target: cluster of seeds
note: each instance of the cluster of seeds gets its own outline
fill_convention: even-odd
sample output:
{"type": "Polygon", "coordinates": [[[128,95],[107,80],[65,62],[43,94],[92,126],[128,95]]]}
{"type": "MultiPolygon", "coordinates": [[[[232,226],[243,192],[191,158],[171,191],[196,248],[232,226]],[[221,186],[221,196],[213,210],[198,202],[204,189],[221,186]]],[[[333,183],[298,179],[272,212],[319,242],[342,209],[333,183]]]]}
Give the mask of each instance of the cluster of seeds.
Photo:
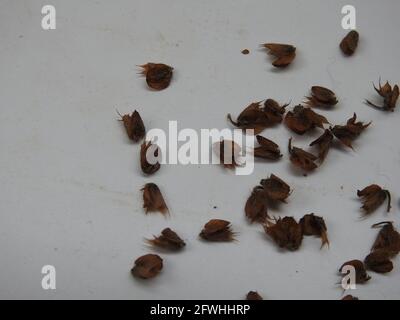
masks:
{"type": "MultiPolygon", "coordinates": [[[[313,86],[304,103],[294,106],[292,110],[286,112],[287,104],[280,104],[272,99],[252,103],[241,112],[235,122],[229,113],[227,117],[231,124],[243,130],[253,129],[257,145],[253,151],[254,157],[275,161],[280,160],[282,155],[278,145],[260,134],[264,129],[284,123],[288,129],[299,135],[318,129],[324,130],[320,137],[310,143],[310,147],[318,148],[318,155],[292,145],[292,138],[288,139],[289,161],[305,173],[316,169],[325,159],[336,138],[345,147],[353,148],[352,143],[372,122],[365,124],[357,120],[356,113],[343,125],[331,125],[326,117],[314,111],[313,108],[332,109],[339,102],[333,90],[320,86],[313,86]]],[[[312,213],[304,215],[299,221],[287,216],[282,218],[271,217],[268,213],[269,206],[275,203],[285,203],[292,191],[288,184],[272,173],[269,178],[263,179],[253,189],[244,206],[245,215],[250,223],[260,223],[267,235],[281,248],[291,251],[299,249],[304,236],[314,236],[321,239],[321,248],[325,245],[329,246],[327,227],[323,218],[312,213]]],[[[347,261],[338,269],[341,273],[347,265],[353,267],[356,272],[356,284],[367,283],[371,279],[366,269],[383,274],[393,270],[392,258],[400,252],[400,235],[395,229],[392,222],[381,222],[372,227],[382,227],[370,252],[364,261],[356,260],[347,261]]],[[[153,90],[163,90],[169,86],[173,75],[173,67],[160,63],[149,63],[140,66],[148,87],[153,90]]],[[[228,242],[236,240],[236,235],[229,220],[213,219],[206,223],[199,233],[199,238],[205,241],[216,242],[228,242]]],[[[389,191],[375,184],[356,192],[363,204],[362,209],[367,216],[388,200],[387,211],[391,208],[391,196],[389,191]]],[[[159,274],[163,267],[163,259],[155,254],[146,254],[136,259],[131,270],[132,275],[144,279],[153,278],[159,274]]],[[[158,186],[154,183],[148,183],[142,188],[144,213],[159,212],[164,215],[169,213],[165,200],[158,186]]],[[[168,251],[181,251],[186,245],[185,241],[174,231],[166,227],[160,234],[144,241],[152,247],[168,251]]],[[[287,44],[267,43],[262,45],[275,59],[271,64],[278,68],[285,68],[293,62],[296,56],[296,47],[287,44]]],[[[161,152],[158,146],[150,141],[143,141],[140,149],[140,167],[144,174],[151,175],[161,169],[158,161],[149,162],[149,154],[157,159],[161,152]]],[[[144,123],[139,113],[135,110],[132,114],[120,115],[129,139],[136,143],[143,140],[146,132],[144,123]]],[[[215,146],[224,167],[232,169],[241,164],[236,160],[242,149],[234,141],[224,140],[215,146]]],[[[399,86],[391,86],[388,82],[382,87],[379,83],[379,88],[373,87],[383,99],[383,105],[379,106],[367,100],[367,104],[384,111],[394,111],[399,95],[399,86]]],[[[349,56],[355,53],[359,39],[359,34],[353,30],[340,42],[340,48],[345,55],[349,56]]],[[[245,297],[249,300],[263,300],[257,291],[250,291],[245,297]]],[[[347,294],[342,300],[359,300],[347,294]]],[[[246,55],[251,52],[246,48],[242,53],[246,55]]]]}

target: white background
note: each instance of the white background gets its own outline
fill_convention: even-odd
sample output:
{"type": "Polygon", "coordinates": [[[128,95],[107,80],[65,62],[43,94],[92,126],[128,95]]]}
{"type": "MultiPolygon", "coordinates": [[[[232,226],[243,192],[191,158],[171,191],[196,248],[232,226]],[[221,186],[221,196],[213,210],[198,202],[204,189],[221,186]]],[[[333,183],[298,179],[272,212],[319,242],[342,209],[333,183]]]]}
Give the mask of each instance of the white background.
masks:
{"type": "MultiPolygon", "coordinates": [[[[0,0],[0,271],[0,298],[209,299],[243,299],[248,290],[256,290],[267,299],[340,299],[342,294],[336,269],[346,260],[365,258],[378,231],[370,229],[371,224],[389,219],[398,222],[400,184],[399,109],[392,113],[382,113],[363,104],[365,97],[379,102],[371,84],[381,78],[399,83],[399,1],[350,1],[357,9],[357,27],[361,36],[358,51],[354,57],[345,59],[337,47],[346,32],[341,27],[341,8],[349,1],[76,1],[12,1],[0,0]],[[126,114],[138,108],[147,128],[168,129],[168,120],[177,120],[179,128],[227,128],[226,114],[230,112],[235,116],[251,102],[271,97],[281,102],[293,101],[291,106],[302,101],[312,85],[327,86],[336,92],[340,102],[333,111],[321,111],[332,124],[342,124],[356,112],[360,120],[374,122],[354,144],[355,152],[341,148],[331,150],[323,166],[306,178],[290,167],[286,147],[288,138],[293,135],[294,145],[305,148],[320,132],[299,137],[283,126],[264,131],[263,135],[277,142],[285,156],[278,163],[258,163],[252,176],[236,176],[218,166],[164,166],[151,178],[143,177],[139,165],[139,146],[129,142],[114,109],[126,114]],[[244,217],[243,207],[252,188],[273,172],[290,184],[294,190],[287,204],[269,213],[299,218],[310,211],[325,217],[332,246],[320,250],[320,239],[307,236],[298,252],[280,251],[265,235],[259,225],[249,225],[244,217]],[[132,279],[130,272],[134,259],[150,251],[142,239],[157,234],[167,225],[176,231],[188,242],[185,251],[175,254],[162,254],[165,268],[157,278],[145,282],[132,279]],[[355,190],[375,182],[390,189],[393,195],[393,210],[388,216],[383,205],[369,219],[362,219],[355,190]],[[148,90],[136,66],[147,62],[163,62],[175,67],[174,80],[166,91],[156,92],[148,90]],[[217,244],[200,242],[196,235],[210,218],[229,219],[239,234],[237,243],[217,244]],[[171,216],[168,220],[157,214],[146,216],[143,211],[140,188],[149,181],[159,184],[170,208],[171,216]],[[292,66],[284,71],[273,69],[271,61],[259,45],[266,42],[294,43],[298,54],[292,66]],[[41,6],[52,3],[57,9],[57,30],[44,32],[41,28],[41,6]],[[44,291],[41,287],[41,267],[47,264],[55,265],[57,272],[57,291],[44,291]],[[240,54],[245,47],[251,51],[247,56],[240,54]]],[[[394,271],[387,275],[372,274],[372,280],[351,293],[363,299],[400,298],[400,265],[396,258],[394,271]]]]}

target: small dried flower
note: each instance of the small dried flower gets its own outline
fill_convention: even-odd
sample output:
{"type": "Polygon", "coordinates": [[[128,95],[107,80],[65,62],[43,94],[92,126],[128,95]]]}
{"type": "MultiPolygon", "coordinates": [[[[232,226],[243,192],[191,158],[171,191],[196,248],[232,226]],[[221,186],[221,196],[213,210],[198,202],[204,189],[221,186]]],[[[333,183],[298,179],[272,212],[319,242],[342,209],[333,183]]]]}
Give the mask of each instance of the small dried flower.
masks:
{"type": "Polygon", "coordinates": [[[146,239],[146,242],[156,247],[161,247],[159,248],[175,251],[180,250],[186,245],[184,241],[178,236],[176,232],[175,232],[169,228],[166,228],[162,231],[160,236],[156,236],[155,235],[153,239],[146,239]]]}
{"type": "Polygon", "coordinates": [[[155,212],[157,211],[162,213],[163,214],[167,214],[168,212],[168,208],[163,197],[159,188],[156,184],[152,183],[148,183],[141,189],[143,192],[143,207],[145,210],[146,214],[149,212],[155,212]]]}
{"type": "Polygon", "coordinates": [[[397,255],[400,251],[400,234],[393,226],[392,222],[385,221],[380,223],[374,224],[373,227],[379,227],[383,225],[372,247],[372,251],[381,249],[385,249],[387,251],[392,253],[392,255],[397,255]]]}
{"type": "Polygon", "coordinates": [[[392,88],[388,81],[382,88],[380,81],[379,82],[379,89],[374,86],[374,88],[380,96],[384,98],[383,105],[379,106],[367,100],[366,101],[367,104],[374,107],[384,111],[391,111],[393,112],[396,106],[397,101],[399,97],[399,89],[398,85],[395,85],[392,90],[392,88]]]}
{"type": "Polygon", "coordinates": [[[220,164],[221,164],[226,168],[230,169],[234,169],[236,167],[242,165],[237,161],[240,157],[241,152],[241,148],[238,144],[233,141],[229,140],[225,140],[215,143],[216,150],[215,150],[218,155],[220,159],[220,164]]]}
{"type": "Polygon", "coordinates": [[[302,135],[308,131],[312,130],[317,127],[323,128],[323,124],[329,124],[328,120],[323,116],[313,111],[312,109],[303,107],[302,105],[298,105],[293,108],[294,109],[286,114],[284,122],[289,129],[298,134],[302,135]]]}
{"type": "Polygon", "coordinates": [[[128,114],[122,115],[118,113],[121,117],[121,121],[123,122],[126,132],[130,140],[137,142],[144,138],[145,134],[145,127],[142,119],[139,113],[135,110],[131,115],[128,114]]]}
{"type": "Polygon", "coordinates": [[[146,77],[146,81],[149,87],[155,90],[162,90],[168,87],[171,81],[173,74],[173,68],[165,64],[159,63],[148,63],[139,67],[143,68],[142,74],[146,77]]]}
{"type": "Polygon", "coordinates": [[[356,275],[356,279],[355,279],[357,284],[362,284],[370,280],[371,278],[367,273],[363,262],[359,260],[353,260],[346,262],[340,267],[339,272],[343,273],[345,265],[346,266],[351,266],[354,268],[356,275]]]}
{"type": "Polygon", "coordinates": [[[318,167],[317,166],[315,162],[318,158],[314,155],[301,149],[296,147],[292,147],[291,143],[292,139],[291,137],[289,140],[289,148],[290,160],[295,166],[300,168],[306,171],[311,171],[318,167]]]}
{"type": "Polygon", "coordinates": [[[375,184],[369,185],[371,186],[366,187],[360,191],[359,189],[357,192],[357,196],[361,198],[363,205],[361,208],[364,210],[365,214],[369,214],[376,210],[386,199],[388,199],[387,212],[389,212],[391,208],[391,196],[389,191],[381,188],[381,187],[375,184]]]}
{"type": "Polygon", "coordinates": [[[307,97],[307,100],[306,105],[312,107],[317,107],[330,108],[337,104],[339,102],[338,101],[334,92],[329,89],[319,86],[313,86],[311,89],[311,96],[307,97]]]}
{"type": "Polygon", "coordinates": [[[296,221],[293,217],[285,217],[282,219],[275,219],[275,223],[269,221],[264,225],[264,229],[267,234],[271,237],[280,248],[285,248],[289,250],[293,251],[297,250],[300,246],[303,238],[303,235],[301,227],[296,221]]]}
{"type": "Polygon", "coordinates": [[[280,201],[285,203],[287,198],[290,194],[290,186],[280,178],[273,174],[272,173],[268,179],[262,179],[260,183],[263,188],[265,194],[269,200],[280,201]]]}
{"type": "Polygon", "coordinates": [[[340,44],[340,47],[342,51],[345,55],[349,56],[353,55],[356,50],[357,46],[358,46],[359,36],[358,32],[354,30],[351,30],[343,39],[340,44]]]}
{"type": "Polygon", "coordinates": [[[204,227],[199,236],[203,239],[208,241],[219,242],[225,242],[225,241],[229,242],[235,240],[235,234],[231,228],[231,222],[219,219],[212,219],[204,225],[204,227]]]}
{"type": "Polygon", "coordinates": [[[303,218],[301,218],[299,223],[302,229],[303,235],[307,235],[308,236],[313,235],[321,238],[322,243],[321,245],[321,249],[326,243],[329,247],[329,241],[327,235],[327,228],[323,218],[318,216],[315,216],[314,213],[313,213],[305,215],[303,218]]]}
{"type": "Polygon", "coordinates": [[[390,261],[391,252],[388,251],[384,249],[379,249],[372,252],[365,258],[364,262],[367,268],[375,272],[380,273],[387,273],[393,270],[393,264],[391,260],[390,261]]]}
{"type": "Polygon", "coordinates": [[[262,136],[258,135],[256,137],[259,146],[254,149],[254,156],[260,158],[271,160],[277,160],[281,158],[282,156],[278,145],[272,141],[262,136]]]}
{"type": "Polygon", "coordinates": [[[310,146],[317,146],[319,150],[318,160],[319,159],[321,163],[325,160],[327,153],[328,153],[333,141],[334,137],[332,133],[331,133],[329,129],[325,129],[324,133],[318,138],[312,142],[311,141],[310,146]]]}
{"type": "Polygon", "coordinates": [[[162,269],[163,267],[163,261],[158,255],[152,254],[147,254],[140,257],[135,261],[135,265],[134,266],[131,270],[132,275],[143,279],[148,279],[157,276],[162,269]]]}
{"type": "Polygon", "coordinates": [[[159,147],[155,144],[154,144],[150,141],[144,141],[141,146],[140,160],[141,166],[142,171],[146,174],[152,174],[156,172],[160,169],[160,164],[158,160],[159,159],[161,155],[161,151],[159,147]]]}
{"type": "Polygon", "coordinates": [[[352,141],[358,137],[371,123],[365,124],[362,122],[356,122],[357,117],[355,113],[354,113],[353,117],[348,120],[346,125],[336,125],[332,128],[330,128],[331,131],[337,139],[338,138],[341,142],[341,143],[348,147],[353,148],[352,145],[352,141]]]}
{"type": "Polygon", "coordinates": [[[268,217],[268,214],[266,202],[266,196],[264,190],[261,186],[256,186],[253,190],[250,196],[246,202],[245,208],[245,212],[246,216],[250,221],[251,223],[255,222],[264,223],[268,217]]]}
{"type": "Polygon", "coordinates": [[[295,59],[296,53],[296,49],[294,46],[286,44],[270,43],[264,43],[266,44],[261,45],[267,49],[269,54],[275,56],[276,58],[272,63],[273,66],[280,68],[286,67],[295,59]]]}
{"type": "Polygon", "coordinates": [[[246,296],[246,300],[263,300],[263,298],[259,295],[257,291],[249,291],[247,295],[246,296]]]}

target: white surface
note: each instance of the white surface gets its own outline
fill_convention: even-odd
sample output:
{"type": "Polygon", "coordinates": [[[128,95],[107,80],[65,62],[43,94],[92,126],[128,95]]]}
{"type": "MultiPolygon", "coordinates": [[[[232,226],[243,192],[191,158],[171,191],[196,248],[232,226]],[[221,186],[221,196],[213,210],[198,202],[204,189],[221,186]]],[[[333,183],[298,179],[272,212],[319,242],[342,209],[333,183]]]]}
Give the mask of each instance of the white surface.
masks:
{"type": "MultiPolygon", "coordinates": [[[[267,299],[339,299],[341,295],[336,270],[346,260],[365,257],[378,231],[369,229],[373,223],[388,219],[398,221],[400,182],[399,110],[393,113],[382,113],[364,105],[363,98],[376,99],[372,86],[380,77],[399,83],[399,1],[352,1],[357,10],[357,26],[362,38],[355,57],[344,59],[337,47],[345,32],[341,27],[341,7],[349,1],[115,1],[10,1],[0,0],[0,143],[1,147],[0,162],[0,298],[20,298],[227,299],[242,299],[249,290],[257,290],[267,299]],[[227,128],[226,113],[238,114],[248,103],[270,97],[282,102],[300,103],[314,84],[326,86],[335,91],[340,101],[334,111],[321,111],[333,124],[345,122],[355,110],[362,121],[373,120],[373,124],[355,143],[355,150],[332,149],[324,165],[306,178],[293,172],[288,161],[286,146],[289,136],[294,135],[294,145],[304,147],[320,133],[298,137],[282,126],[264,131],[264,135],[279,143],[285,155],[279,163],[257,163],[254,175],[237,177],[218,166],[165,166],[151,178],[141,176],[138,160],[139,146],[129,143],[115,113],[115,106],[123,113],[139,109],[147,128],[168,128],[168,120],[178,120],[180,128],[227,128]],[[249,226],[244,217],[243,206],[253,186],[274,172],[295,189],[287,203],[271,213],[300,217],[312,211],[324,217],[329,229],[330,249],[319,250],[320,240],[307,236],[298,252],[280,252],[257,224],[249,226]],[[187,242],[186,250],[178,254],[161,254],[166,265],[160,277],[144,283],[132,278],[129,271],[135,258],[149,252],[142,240],[167,226],[176,230],[187,242]],[[388,216],[382,207],[370,218],[361,221],[356,189],[377,182],[393,193],[393,212],[388,216]],[[174,81],[167,90],[156,92],[148,91],[142,78],[138,77],[136,65],[150,61],[163,62],[175,67],[174,81]],[[210,244],[199,241],[197,235],[205,222],[212,218],[229,219],[239,234],[237,243],[210,244]],[[282,71],[273,69],[266,54],[257,47],[261,43],[274,41],[295,44],[299,54],[290,69],[282,71]],[[161,186],[172,216],[167,220],[159,215],[143,215],[140,189],[149,180],[161,186]],[[57,8],[57,31],[43,31],[40,26],[42,5],[49,2],[57,8]],[[55,265],[57,272],[57,291],[44,291],[41,287],[41,267],[47,264],[55,265]],[[251,51],[246,57],[240,53],[245,47],[251,51]]],[[[374,274],[372,281],[351,293],[363,299],[400,298],[400,263],[396,258],[394,271],[385,276],[374,274]]]]}

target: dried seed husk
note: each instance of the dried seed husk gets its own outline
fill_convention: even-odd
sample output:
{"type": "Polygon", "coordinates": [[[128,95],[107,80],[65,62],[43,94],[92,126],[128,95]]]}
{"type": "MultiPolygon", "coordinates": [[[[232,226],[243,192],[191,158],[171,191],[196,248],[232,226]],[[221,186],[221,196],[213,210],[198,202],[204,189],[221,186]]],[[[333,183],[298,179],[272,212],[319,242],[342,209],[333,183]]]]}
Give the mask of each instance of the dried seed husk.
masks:
{"type": "Polygon", "coordinates": [[[383,105],[381,106],[375,104],[366,99],[367,104],[381,110],[386,111],[391,111],[393,112],[396,106],[397,101],[399,97],[399,89],[398,85],[396,85],[392,88],[388,81],[382,88],[380,81],[379,82],[379,88],[374,87],[374,88],[379,95],[384,98],[383,105]]]}
{"type": "Polygon", "coordinates": [[[246,202],[245,208],[245,212],[246,216],[252,224],[254,222],[265,223],[268,217],[268,213],[266,201],[266,196],[263,188],[257,185],[253,190],[250,196],[246,202]]]}
{"type": "Polygon", "coordinates": [[[310,146],[317,146],[319,150],[318,159],[322,162],[324,161],[329,151],[333,141],[334,137],[332,133],[331,133],[329,129],[325,129],[324,133],[318,138],[312,142],[311,141],[310,146]]]}
{"type": "Polygon", "coordinates": [[[356,139],[371,123],[365,124],[362,122],[356,122],[357,117],[355,112],[353,116],[353,117],[348,120],[346,125],[336,125],[332,128],[330,128],[331,131],[336,138],[340,140],[341,143],[348,147],[353,149],[352,145],[352,141],[356,139]]]}
{"type": "Polygon", "coordinates": [[[278,145],[272,141],[262,136],[258,135],[257,134],[256,139],[259,145],[258,147],[254,148],[254,156],[260,158],[270,160],[277,160],[281,158],[282,156],[278,145]]]}
{"type": "Polygon", "coordinates": [[[265,232],[269,235],[280,248],[285,248],[288,250],[293,251],[297,250],[300,246],[303,238],[303,235],[301,227],[296,221],[293,217],[284,217],[283,219],[279,218],[276,220],[275,218],[275,223],[271,221],[267,221],[264,227],[265,232]]]}
{"type": "Polygon", "coordinates": [[[359,298],[357,297],[355,297],[351,295],[348,295],[344,296],[341,300],[345,301],[346,300],[359,300],[359,298]]]}
{"type": "Polygon", "coordinates": [[[257,291],[249,291],[247,295],[246,296],[246,300],[263,300],[263,298],[259,295],[257,291]]]}
{"type": "Polygon", "coordinates": [[[161,155],[161,151],[159,147],[155,144],[154,144],[150,141],[144,141],[141,146],[140,161],[142,171],[146,174],[153,174],[159,170],[160,168],[160,164],[158,160],[156,159],[159,159],[161,155]],[[149,163],[148,159],[149,155],[152,159],[149,163]]]}
{"type": "Polygon", "coordinates": [[[311,89],[311,96],[307,97],[306,105],[310,107],[317,107],[330,108],[337,104],[339,102],[338,101],[334,92],[327,88],[320,86],[313,86],[311,89]]]}
{"type": "Polygon", "coordinates": [[[177,233],[170,229],[171,228],[166,228],[162,231],[160,236],[156,236],[155,235],[153,239],[146,239],[146,242],[151,245],[157,247],[168,250],[175,251],[181,250],[186,244],[185,243],[177,234],[177,233]]]}
{"type": "Polygon", "coordinates": [[[143,68],[142,74],[145,75],[147,84],[149,87],[155,90],[163,90],[169,86],[173,75],[173,68],[165,64],[159,63],[148,63],[139,67],[143,68]]]}
{"type": "Polygon", "coordinates": [[[391,196],[389,191],[382,189],[379,185],[373,184],[366,187],[360,191],[359,189],[357,192],[357,196],[360,197],[363,204],[363,206],[361,207],[366,215],[370,214],[376,210],[387,198],[388,200],[387,208],[387,212],[389,212],[391,208],[391,196]]]}
{"type": "Polygon", "coordinates": [[[238,144],[233,141],[229,140],[225,140],[218,142],[215,144],[217,148],[216,152],[217,152],[220,160],[220,164],[221,164],[226,168],[230,169],[234,169],[236,167],[241,165],[238,161],[239,157],[240,159],[241,148],[238,144]]]}
{"type": "Polygon", "coordinates": [[[130,140],[137,142],[141,140],[145,137],[145,133],[146,133],[144,124],[142,119],[139,113],[135,110],[131,115],[127,114],[123,115],[119,115],[121,116],[121,120],[123,123],[127,134],[130,140]]]}
{"type": "Polygon", "coordinates": [[[204,225],[204,227],[199,235],[203,239],[208,241],[217,242],[229,242],[235,240],[235,234],[231,228],[231,222],[219,219],[212,219],[204,225]]]}
{"type": "Polygon", "coordinates": [[[303,235],[311,236],[312,235],[319,237],[320,237],[322,242],[321,247],[322,248],[325,244],[329,246],[329,241],[327,235],[327,228],[323,218],[318,216],[316,216],[312,213],[304,216],[304,217],[300,219],[299,223],[302,229],[303,235]]]}
{"type": "Polygon", "coordinates": [[[266,101],[265,99],[263,110],[267,117],[271,125],[281,123],[283,119],[283,115],[285,114],[286,108],[289,104],[290,103],[281,105],[276,101],[272,99],[267,99],[266,101]]]}
{"type": "Polygon", "coordinates": [[[371,278],[367,273],[366,269],[363,262],[359,260],[352,260],[344,263],[339,269],[340,272],[342,273],[344,267],[346,266],[350,266],[354,267],[356,275],[356,282],[357,284],[361,284],[365,283],[371,279],[371,278]]]}
{"type": "Polygon", "coordinates": [[[353,55],[357,48],[359,39],[359,35],[357,31],[355,30],[351,30],[342,40],[340,44],[340,47],[342,51],[345,55],[349,56],[353,55]]]}
{"type": "Polygon", "coordinates": [[[390,258],[392,254],[388,251],[384,249],[379,249],[372,252],[365,258],[364,262],[367,268],[377,273],[387,273],[393,270],[393,264],[390,258]]]}
{"type": "Polygon", "coordinates": [[[371,251],[382,249],[392,253],[393,256],[398,254],[400,251],[400,233],[393,227],[393,223],[388,221],[383,222],[379,223],[373,225],[374,228],[383,226],[380,231],[372,247],[371,251]]]}
{"type": "Polygon", "coordinates": [[[311,171],[317,168],[317,164],[314,162],[319,158],[314,155],[301,149],[296,147],[292,147],[291,143],[292,139],[291,137],[289,140],[289,144],[288,149],[289,147],[290,160],[292,164],[306,171],[311,171]]]}
{"type": "Polygon", "coordinates": [[[148,183],[140,190],[143,191],[143,207],[145,210],[146,214],[149,212],[160,212],[164,215],[168,213],[168,208],[163,197],[161,192],[159,188],[156,184],[152,183],[148,183]]]}
{"type": "Polygon", "coordinates": [[[281,179],[272,173],[269,178],[260,180],[260,183],[263,188],[265,194],[269,200],[271,200],[285,202],[291,191],[289,185],[281,179]]]}
{"type": "Polygon", "coordinates": [[[146,254],[136,259],[135,263],[132,269],[131,270],[132,275],[143,279],[149,279],[154,277],[157,276],[162,269],[163,267],[163,260],[158,255],[152,254],[146,254]]]}
{"type": "Polygon", "coordinates": [[[271,55],[275,56],[276,58],[272,63],[272,65],[279,68],[283,68],[288,66],[288,65],[292,63],[296,56],[296,49],[294,46],[286,44],[274,43],[264,43],[266,44],[261,45],[267,49],[268,49],[268,53],[271,55]]]}
{"type": "Polygon", "coordinates": [[[287,127],[294,132],[301,135],[316,128],[316,127],[323,128],[323,124],[329,124],[328,120],[323,116],[315,112],[311,109],[305,107],[301,105],[298,105],[293,108],[293,110],[288,112],[285,117],[284,121],[287,127]]]}

